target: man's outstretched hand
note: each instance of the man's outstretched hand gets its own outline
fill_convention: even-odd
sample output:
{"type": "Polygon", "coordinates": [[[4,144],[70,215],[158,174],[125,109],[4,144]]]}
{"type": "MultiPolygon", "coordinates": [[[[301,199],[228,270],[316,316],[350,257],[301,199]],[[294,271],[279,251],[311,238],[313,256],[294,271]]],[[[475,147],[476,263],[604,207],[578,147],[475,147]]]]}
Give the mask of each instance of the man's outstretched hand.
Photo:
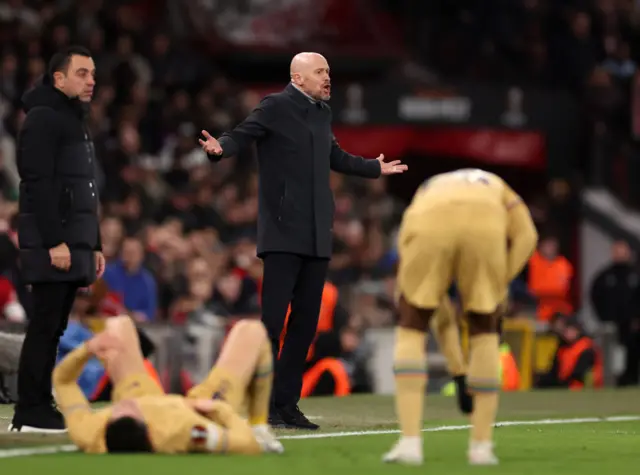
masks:
{"type": "Polygon", "coordinates": [[[402,164],[400,160],[394,160],[390,162],[384,162],[384,157],[383,153],[376,158],[380,162],[381,170],[381,174],[383,175],[400,174],[407,170],[408,170],[408,165],[402,164]]]}
{"type": "Polygon", "coordinates": [[[223,153],[222,148],[217,140],[212,136],[205,130],[202,130],[201,133],[205,138],[205,140],[199,138],[199,142],[203,149],[207,154],[214,155],[220,155],[223,153]]]}

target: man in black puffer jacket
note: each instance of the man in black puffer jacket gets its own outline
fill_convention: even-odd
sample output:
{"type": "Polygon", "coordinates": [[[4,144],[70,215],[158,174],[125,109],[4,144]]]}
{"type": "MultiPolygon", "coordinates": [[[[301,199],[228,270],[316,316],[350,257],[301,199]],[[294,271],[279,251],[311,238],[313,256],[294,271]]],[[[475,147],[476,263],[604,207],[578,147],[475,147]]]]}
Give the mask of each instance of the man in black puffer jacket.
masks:
{"type": "Polygon", "coordinates": [[[94,148],[84,122],[95,84],[95,65],[89,52],[81,47],[71,47],[53,56],[43,81],[23,96],[26,117],[18,139],[17,165],[21,180],[20,186],[18,232],[21,276],[24,282],[32,287],[33,307],[22,350],[18,375],[18,402],[10,429],[15,431],[46,432],[65,431],[64,419],[53,403],[51,379],[60,337],[64,332],[77,290],[94,282],[104,272],[104,258],[101,251],[98,214],[99,197],[96,181],[96,168],[94,148]]]}

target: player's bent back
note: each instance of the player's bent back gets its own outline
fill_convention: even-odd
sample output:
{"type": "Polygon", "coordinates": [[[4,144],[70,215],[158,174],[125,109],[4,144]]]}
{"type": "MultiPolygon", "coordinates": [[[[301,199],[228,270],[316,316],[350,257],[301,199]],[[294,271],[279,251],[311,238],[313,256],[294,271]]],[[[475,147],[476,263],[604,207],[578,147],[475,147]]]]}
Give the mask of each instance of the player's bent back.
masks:
{"type": "Polygon", "coordinates": [[[519,195],[500,177],[492,173],[478,169],[461,169],[437,175],[426,181],[416,193],[403,218],[404,223],[425,221],[426,215],[431,213],[433,219],[430,225],[455,225],[464,232],[465,228],[472,233],[504,232],[509,248],[507,260],[508,283],[518,275],[537,245],[538,236],[535,226],[528,209],[519,195]],[[432,213],[439,209],[441,213],[432,213]]]}
{"type": "Polygon", "coordinates": [[[497,212],[501,210],[505,212],[510,208],[521,201],[520,197],[497,175],[477,169],[464,169],[437,175],[426,181],[415,194],[411,204],[406,211],[407,215],[419,214],[443,206],[455,204],[470,205],[486,205],[488,209],[492,209],[497,212]]]}
{"type": "Polygon", "coordinates": [[[498,304],[505,298],[508,284],[521,270],[534,249],[537,241],[537,233],[527,207],[523,205],[521,198],[497,175],[477,169],[464,169],[435,176],[420,187],[404,214],[399,234],[400,264],[398,274],[398,285],[407,301],[418,308],[436,309],[452,280],[456,280],[460,291],[467,296],[464,301],[465,310],[488,314],[494,312],[498,304]]]}

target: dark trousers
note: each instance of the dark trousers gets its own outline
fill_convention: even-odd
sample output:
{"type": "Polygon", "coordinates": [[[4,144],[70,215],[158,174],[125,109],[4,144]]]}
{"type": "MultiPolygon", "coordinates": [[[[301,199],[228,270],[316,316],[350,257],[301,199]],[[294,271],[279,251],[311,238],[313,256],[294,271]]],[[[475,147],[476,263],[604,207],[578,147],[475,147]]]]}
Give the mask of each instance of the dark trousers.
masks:
{"type": "Polygon", "coordinates": [[[31,289],[33,307],[28,324],[20,358],[18,374],[18,401],[17,410],[28,410],[34,407],[52,404],[52,373],[55,366],[59,341],[67,326],[69,317],[78,287],[76,283],[62,282],[33,284],[31,289]]]}
{"type": "Polygon", "coordinates": [[[262,320],[267,330],[272,345],[275,371],[272,398],[272,407],[282,407],[295,404],[299,401],[302,387],[302,380],[308,351],[315,337],[317,327],[322,296],[329,260],[321,258],[315,258],[286,253],[269,253],[264,258],[264,271],[262,291],[262,320]],[[289,303],[291,303],[291,313],[289,317],[286,335],[279,358],[280,340],[289,303]]]}

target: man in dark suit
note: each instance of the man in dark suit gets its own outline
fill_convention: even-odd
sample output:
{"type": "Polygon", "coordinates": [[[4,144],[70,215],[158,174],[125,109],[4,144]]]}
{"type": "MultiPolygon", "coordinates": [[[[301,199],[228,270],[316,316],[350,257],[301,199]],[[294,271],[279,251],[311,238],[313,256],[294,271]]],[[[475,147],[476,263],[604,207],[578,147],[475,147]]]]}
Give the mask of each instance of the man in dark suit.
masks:
{"type": "Polygon", "coordinates": [[[65,330],[77,290],[92,283],[104,270],[104,258],[102,254],[98,216],[98,192],[95,177],[96,169],[94,148],[84,122],[95,84],[95,66],[90,53],[82,47],[71,47],[53,56],[43,81],[24,95],[23,101],[26,117],[18,138],[17,165],[21,180],[19,202],[18,233],[20,252],[20,273],[25,284],[31,285],[32,309],[21,354],[18,375],[18,399],[10,431],[61,432],[65,430],[64,419],[53,403],[52,376],[60,337],[65,330]]]}
{"type": "Polygon", "coordinates": [[[383,155],[372,161],[346,153],[339,146],[331,131],[332,113],[327,103],[331,91],[329,67],[325,58],[317,53],[301,53],[293,58],[290,71],[291,83],[281,92],[266,96],[252,113],[232,131],[224,134],[218,141],[205,131],[200,143],[213,162],[236,154],[256,141],[259,166],[258,256],[265,262],[262,292],[262,317],[272,343],[276,366],[270,423],[275,426],[314,429],[319,427],[307,419],[298,407],[307,352],[315,336],[322,294],[332,247],[332,231],[334,204],[329,181],[330,171],[369,178],[377,178],[382,174],[402,173],[408,168],[397,160],[385,164],[383,155]],[[289,303],[291,310],[286,336],[278,359],[279,341],[289,303]]]}

